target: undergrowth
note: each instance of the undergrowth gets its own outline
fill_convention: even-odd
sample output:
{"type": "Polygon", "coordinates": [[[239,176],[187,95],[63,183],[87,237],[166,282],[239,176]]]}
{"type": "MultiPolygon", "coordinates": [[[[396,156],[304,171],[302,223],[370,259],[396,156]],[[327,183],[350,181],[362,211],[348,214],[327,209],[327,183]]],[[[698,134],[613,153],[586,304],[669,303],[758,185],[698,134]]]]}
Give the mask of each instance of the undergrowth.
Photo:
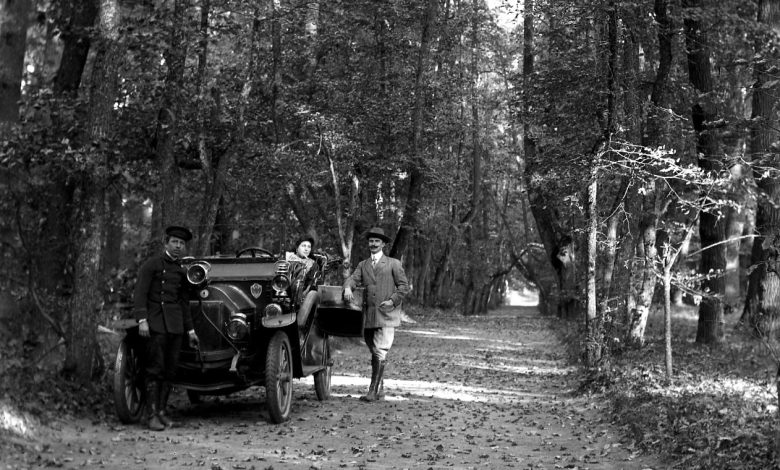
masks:
{"type": "MultiPolygon", "coordinates": [[[[696,316],[694,308],[678,307],[673,316],[673,373],[671,381],[666,380],[662,319],[659,313],[649,319],[645,344],[641,349],[625,350],[615,347],[599,367],[583,372],[579,391],[607,401],[613,424],[622,428],[624,436],[636,447],[662,458],[669,469],[765,469],[780,468],[774,451],[778,420],[777,397],[774,388],[774,373],[776,365],[764,347],[733,329],[736,318],[727,318],[727,337],[724,344],[716,348],[695,344],[696,316]]],[[[573,323],[562,327],[560,333],[569,348],[570,361],[581,363],[580,327],[573,323]]]]}

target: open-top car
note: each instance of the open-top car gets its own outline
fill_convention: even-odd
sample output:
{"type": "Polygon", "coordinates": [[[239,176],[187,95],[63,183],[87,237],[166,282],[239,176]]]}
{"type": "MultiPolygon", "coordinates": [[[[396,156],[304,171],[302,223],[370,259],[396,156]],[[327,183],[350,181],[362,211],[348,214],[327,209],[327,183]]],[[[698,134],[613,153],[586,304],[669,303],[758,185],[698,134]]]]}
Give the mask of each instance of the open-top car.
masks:
{"type": "MultiPolygon", "coordinates": [[[[324,274],[331,264],[325,255],[313,254],[314,264],[309,267],[304,262],[283,259],[262,248],[250,247],[235,254],[186,259],[184,265],[191,290],[190,309],[200,344],[197,350],[183,346],[173,386],[185,389],[191,402],[198,403],[203,395],[224,395],[256,386],[265,387],[267,408],[272,422],[279,423],[289,420],[293,393],[293,379],[313,375],[316,395],[319,400],[327,400],[330,395],[332,365],[329,336],[362,336],[362,292],[358,289],[355,303],[346,305],[341,297],[341,286],[323,286],[324,274]]],[[[114,396],[116,413],[122,422],[131,423],[139,421],[144,410],[143,373],[141,366],[141,339],[134,318],[115,322],[115,328],[124,329],[126,333],[117,351],[114,375],[114,396]]]]}

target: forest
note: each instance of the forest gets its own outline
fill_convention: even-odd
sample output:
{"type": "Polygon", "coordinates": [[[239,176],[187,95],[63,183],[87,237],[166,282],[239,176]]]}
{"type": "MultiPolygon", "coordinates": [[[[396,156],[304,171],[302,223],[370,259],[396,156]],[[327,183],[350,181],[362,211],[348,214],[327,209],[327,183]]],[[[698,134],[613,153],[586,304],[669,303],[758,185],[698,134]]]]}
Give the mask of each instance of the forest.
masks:
{"type": "Polygon", "coordinates": [[[283,253],[301,233],[315,237],[316,249],[343,260],[343,275],[368,254],[362,235],[369,227],[383,227],[394,239],[388,255],[402,260],[413,288],[408,303],[418,309],[452,309],[465,316],[481,316],[503,303],[508,290],[530,288],[539,293],[539,309],[572,330],[573,354],[593,388],[609,388],[653,351],[661,362],[652,371],[666,387],[679,379],[677,348],[702,356],[726,351],[770,368],[763,388],[774,400],[752,418],[764,453],[772,456],[780,381],[777,343],[780,296],[779,63],[780,0],[569,0],[328,0],[52,0],[0,0],[0,321],[3,337],[1,374],[17,373],[56,347],[62,352],[56,371],[77,385],[98,381],[107,366],[101,358],[97,330],[114,319],[118,305],[128,302],[139,263],[159,248],[164,226],[175,224],[192,228],[191,255],[230,253],[249,245],[283,253]],[[674,327],[680,310],[691,317],[691,330],[674,327]],[[661,330],[648,333],[648,319],[658,316],[661,330]]]}

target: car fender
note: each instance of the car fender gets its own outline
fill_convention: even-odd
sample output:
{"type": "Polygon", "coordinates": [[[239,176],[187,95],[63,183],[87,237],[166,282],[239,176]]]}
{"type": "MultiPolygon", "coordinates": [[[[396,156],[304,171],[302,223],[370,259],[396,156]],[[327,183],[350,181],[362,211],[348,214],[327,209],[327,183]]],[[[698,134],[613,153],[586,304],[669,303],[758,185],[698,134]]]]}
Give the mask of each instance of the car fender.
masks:
{"type": "Polygon", "coordinates": [[[263,317],[261,321],[263,327],[268,328],[282,328],[292,324],[296,321],[296,317],[295,313],[288,313],[280,315],[268,318],[269,317],[263,317]]]}

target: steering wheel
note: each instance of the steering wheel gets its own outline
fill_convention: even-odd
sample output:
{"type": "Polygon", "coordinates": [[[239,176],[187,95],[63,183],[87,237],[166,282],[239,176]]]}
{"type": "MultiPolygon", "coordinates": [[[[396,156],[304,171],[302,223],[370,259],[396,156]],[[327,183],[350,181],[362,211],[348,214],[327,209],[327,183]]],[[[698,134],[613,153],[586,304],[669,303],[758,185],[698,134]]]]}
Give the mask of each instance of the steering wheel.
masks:
{"type": "Polygon", "coordinates": [[[253,258],[257,257],[258,252],[265,257],[273,258],[276,256],[268,250],[258,247],[248,247],[238,251],[236,254],[236,258],[240,257],[246,253],[250,253],[253,258]]]}

